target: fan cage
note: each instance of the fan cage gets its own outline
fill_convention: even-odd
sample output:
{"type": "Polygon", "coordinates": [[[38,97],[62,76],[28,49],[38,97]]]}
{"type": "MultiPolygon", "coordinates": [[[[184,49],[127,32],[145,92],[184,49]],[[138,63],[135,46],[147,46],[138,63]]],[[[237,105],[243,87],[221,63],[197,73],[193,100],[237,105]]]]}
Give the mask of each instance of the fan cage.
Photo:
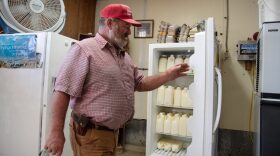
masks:
{"type": "Polygon", "coordinates": [[[62,30],[65,23],[65,14],[64,5],[62,0],[1,0],[2,5],[0,6],[1,16],[5,23],[10,27],[15,30],[19,32],[27,32],[48,31],[59,32],[62,30]]]}

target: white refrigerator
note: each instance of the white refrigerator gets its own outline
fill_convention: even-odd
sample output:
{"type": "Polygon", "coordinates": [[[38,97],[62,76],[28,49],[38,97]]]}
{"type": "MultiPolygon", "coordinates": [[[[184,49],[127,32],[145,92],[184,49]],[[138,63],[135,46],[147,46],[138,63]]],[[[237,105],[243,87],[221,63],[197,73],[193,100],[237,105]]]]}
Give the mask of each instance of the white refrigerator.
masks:
{"type": "MultiPolygon", "coordinates": [[[[50,103],[53,90],[53,87],[57,73],[65,55],[71,46],[76,40],[51,32],[42,32],[38,33],[30,33],[8,34],[0,35],[0,102],[1,106],[0,113],[0,156],[37,156],[44,145],[46,133],[49,123],[50,103]]],[[[68,112],[65,129],[66,143],[63,156],[67,156],[71,155],[71,150],[68,138],[69,133],[67,124],[69,120],[69,110],[68,112]]]]}
{"type": "Polygon", "coordinates": [[[165,43],[149,44],[149,69],[148,74],[153,75],[159,73],[159,59],[164,55],[170,57],[171,55],[175,56],[182,56],[186,57],[192,70],[185,76],[164,84],[165,95],[159,94],[159,89],[148,92],[147,121],[146,156],[162,156],[166,155],[171,156],[217,156],[217,129],[220,118],[222,90],[221,75],[219,68],[219,54],[218,56],[219,45],[215,37],[214,24],[214,18],[208,18],[205,22],[205,31],[196,33],[194,41],[183,43],[165,43]],[[185,104],[174,106],[176,102],[175,102],[178,97],[174,96],[173,101],[174,103],[166,104],[166,97],[172,95],[176,92],[176,87],[185,88],[187,89],[188,100],[180,100],[185,102],[188,101],[187,108],[185,104]],[[167,86],[172,86],[175,90],[171,92],[167,92],[167,86]],[[182,120],[184,113],[187,117],[187,120],[182,120]],[[180,122],[176,121],[175,122],[176,114],[180,122]],[[165,114],[161,121],[160,115],[165,114]],[[159,103],[159,101],[163,101],[163,103],[159,103]],[[178,126],[179,130],[175,127],[178,126]],[[179,133],[183,130],[183,133],[179,133]]]}

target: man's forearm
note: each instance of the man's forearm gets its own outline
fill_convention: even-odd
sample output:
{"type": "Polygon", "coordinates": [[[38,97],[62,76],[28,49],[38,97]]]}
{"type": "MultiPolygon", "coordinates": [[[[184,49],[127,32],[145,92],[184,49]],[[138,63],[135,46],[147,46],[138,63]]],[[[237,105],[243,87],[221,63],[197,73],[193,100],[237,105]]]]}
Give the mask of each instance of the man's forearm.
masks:
{"type": "Polygon", "coordinates": [[[144,77],[139,86],[138,88],[137,86],[137,91],[149,91],[157,88],[167,82],[175,79],[181,76],[183,76],[187,74],[183,73],[189,70],[189,66],[186,64],[179,64],[170,68],[163,73],[161,73],[157,75],[152,76],[144,77]]]}
{"type": "Polygon", "coordinates": [[[161,73],[161,74],[150,76],[144,77],[142,81],[141,85],[139,89],[139,91],[149,91],[157,88],[168,81],[169,81],[169,78],[167,74],[165,73],[161,73]]]}
{"type": "Polygon", "coordinates": [[[52,103],[51,112],[51,131],[63,131],[64,126],[65,118],[67,111],[69,103],[69,99],[70,99],[69,95],[66,94],[62,92],[56,91],[53,95],[53,99],[52,103]]]}

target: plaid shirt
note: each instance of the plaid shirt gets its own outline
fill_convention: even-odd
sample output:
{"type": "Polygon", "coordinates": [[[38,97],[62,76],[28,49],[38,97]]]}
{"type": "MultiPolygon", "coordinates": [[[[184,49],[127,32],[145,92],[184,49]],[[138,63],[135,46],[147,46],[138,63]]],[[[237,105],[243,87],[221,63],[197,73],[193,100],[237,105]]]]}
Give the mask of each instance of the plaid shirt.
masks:
{"type": "Polygon", "coordinates": [[[119,128],[126,122],[133,117],[134,111],[134,92],[140,84],[142,79],[144,76],[138,70],[127,53],[123,56],[117,56],[117,50],[100,35],[97,32],[96,37],[83,40],[73,45],[67,55],[56,79],[55,90],[64,92],[70,95],[70,105],[73,110],[79,114],[83,114],[91,118],[95,122],[113,129],[119,128]]]}

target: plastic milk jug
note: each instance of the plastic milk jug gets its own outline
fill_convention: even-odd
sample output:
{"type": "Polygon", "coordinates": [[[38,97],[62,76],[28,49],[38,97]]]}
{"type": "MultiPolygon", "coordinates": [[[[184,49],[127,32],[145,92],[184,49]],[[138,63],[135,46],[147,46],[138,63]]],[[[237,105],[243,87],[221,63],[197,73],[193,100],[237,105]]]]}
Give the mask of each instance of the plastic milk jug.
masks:
{"type": "Polygon", "coordinates": [[[156,132],[161,133],[163,133],[164,124],[165,120],[166,117],[164,112],[160,112],[157,116],[156,127],[156,132]]]}
{"type": "Polygon", "coordinates": [[[174,115],[173,121],[172,119],[171,130],[171,134],[174,135],[178,135],[179,131],[178,133],[179,129],[179,125],[180,115],[181,114],[177,113],[174,115]]]}
{"type": "Polygon", "coordinates": [[[165,92],[164,96],[165,94],[164,99],[164,105],[168,106],[172,106],[173,105],[174,91],[174,87],[173,86],[168,86],[165,90],[165,92]]]}
{"type": "Polygon", "coordinates": [[[183,58],[182,55],[177,55],[175,59],[175,65],[180,64],[184,63],[183,62],[183,58]]]}
{"type": "Polygon", "coordinates": [[[164,133],[169,134],[170,134],[171,130],[171,123],[173,118],[173,114],[172,113],[168,113],[165,119],[164,126],[164,133]]]}
{"type": "Polygon", "coordinates": [[[167,62],[167,66],[166,69],[168,69],[173,66],[174,66],[175,60],[175,59],[174,55],[170,55],[168,58],[167,62]]]}
{"type": "Polygon", "coordinates": [[[184,114],[180,117],[179,124],[179,135],[182,136],[187,136],[187,122],[188,118],[186,114],[184,114]]]}
{"type": "Polygon", "coordinates": [[[181,105],[181,93],[182,91],[180,87],[177,87],[175,91],[174,92],[174,106],[176,107],[180,107],[181,105]]]}
{"type": "MultiPolygon", "coordinates": [[[[191,137],[192,135],[192,134],[189,128],[187,130],[187,136],[191,137]]],[[[188,125],[189,123],[189,121],[192,120],[193,116],[192,115],[188,118],[187,123],[188,125]]]]}
{"type": "Polygon", "coordinates": [[[163,105],[164,104],[164,100],[165,88],[167,88],[163,85],[159,87],[157,91],[157,104],[159,105],[163,105]]]}
{"type": "Polygon", "coordinates": [[[167,55],[161,55],[159,61],[159,70],[158,68],[159,72],[165,72],[166,71],[167,63],[167,55]]]}

